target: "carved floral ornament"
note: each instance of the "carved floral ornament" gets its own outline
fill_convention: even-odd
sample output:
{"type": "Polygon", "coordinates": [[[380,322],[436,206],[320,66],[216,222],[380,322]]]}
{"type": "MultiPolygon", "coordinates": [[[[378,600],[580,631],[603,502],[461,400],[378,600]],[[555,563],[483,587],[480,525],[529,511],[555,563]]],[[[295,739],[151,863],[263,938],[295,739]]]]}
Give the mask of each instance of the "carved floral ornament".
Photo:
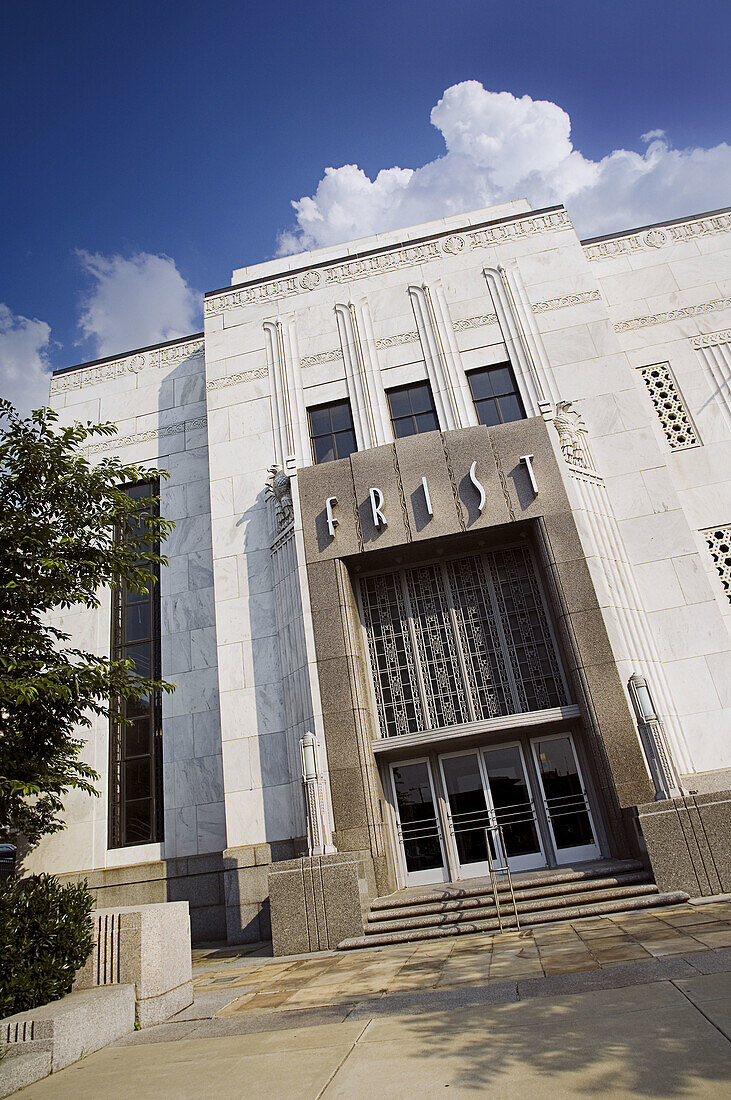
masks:
{"type": "Polygon", "coordinates": [[[467,249],[473,250],[493,246],[502,242],[546,232],[571,228],[571,223],[565,211],[559,210],[550,213],[527,215],[515,220],[457,234],[451,233],[439,238],[306,271],[298,275],[290,275],[255,285],[210,296],[205,300],[204,309],[206,317],[251,304],[272,301],[329,285],[347,283],[389,271],[416,266],[431,260],[438,260],[444,255],[452,256],[467,249]]]}
{"type": "MultiPolygon", "coordinates": [[[[378,529],[385,529],[388,525],[387,513],[388,505],[384,492],[375,486],[368,489],[368,496],[374,527],[378,529]]],[[[476,495],[477,514],[482,514],[486,503],[486,491],[477,474],[477,459],[471,463],[468,473],[468,477],[476,495]]],[[[328,531],[331,538],[336,537],[336,527],[341,523],[336,513],[339,501],[336,496],[328,496],[325,501],[325,514],[328,531]]],[[[526,471],[534,495],[538,495],[539,489],[533,465],[533,454],[520,455],[520,461],[526,471]]],[[[431,519],[435,514],[433,508],[427,477],[421,478],[421,489],[423,496],[423,501],[427,516],[431,519]]],[[[402,504],[397,499],[394,507],[402,508],[402,504]]]]}

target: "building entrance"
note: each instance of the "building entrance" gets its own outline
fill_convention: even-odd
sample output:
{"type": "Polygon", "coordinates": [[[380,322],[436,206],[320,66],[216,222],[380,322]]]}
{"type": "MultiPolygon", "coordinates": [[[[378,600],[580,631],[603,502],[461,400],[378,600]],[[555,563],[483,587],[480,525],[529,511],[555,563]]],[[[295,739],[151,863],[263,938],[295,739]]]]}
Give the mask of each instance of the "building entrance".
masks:
{"type": "Polygon", "coordinates": [[[491,862],[496,869],[508,865],[513,873],[597,858],[601,855],[590,808],[570,733],[564,733],[531,739],[526,744],[516,741],[439,754],[433,754],[389,765],[400,854],[406,885],[420,885],[489,875],[491,862]]]}

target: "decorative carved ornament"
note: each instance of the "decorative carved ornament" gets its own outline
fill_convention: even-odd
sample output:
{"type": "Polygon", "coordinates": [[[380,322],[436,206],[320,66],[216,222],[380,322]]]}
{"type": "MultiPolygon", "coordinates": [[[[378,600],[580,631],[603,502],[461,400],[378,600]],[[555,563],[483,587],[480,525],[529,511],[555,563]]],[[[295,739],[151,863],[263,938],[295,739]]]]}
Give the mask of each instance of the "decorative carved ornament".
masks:
{"type": "Polygon", "coordinates": [[[342,360],[343,356],[342,350],[338,348],[325,351],[311,355],[301,357],[300,364],[303,368],[310,367],[333,361],[342,360]]]}
{"type": "Polygon", "coordinates": [[[350,282],[397,269],[411,267],[449,255],[453,255],[467,247],[473,250],[548,231],[561,230],[572,226],[565,210],[546,214],[527,215],[521,219],[459,234],[450,233],[442,237],[365,257],[309,270],[297,276],[291,275],[232,291],[223,292],[206,298],[204,308],[205,316],[213,316],[228,310],[252,304],[272,301],[292,296],[303,290],[311,290],[330,285],[350,282]]]}
{"type": "Polygon", "coordinates": [[[614,328],[615,332],[620,333],[631,331],[662,323],[666,323],[685,318],[697,316],[731,307],[731,298],[722,298],[653,315],[637,317],[615,323],[614,328]]]}
{"type": "Polygon", "coordinates": [[[587,291],[563,296],[535,303],[531,306],[533,313],[538,314],[553,310],[586,303],[592,301],[601,300],[601,296],[598,290],[595,289],[587,291]]]}
{"type": "Polygon", "coordinates": [[[490,313],[485,315],[478,315],[453,321],[453,329],[456,331],[462,331],[498,323],[498,319],[496,313],[490,313]]]}
{"type": "Polygon", "coordinates": [[[281,466],[273,465],[269,469],[269,477],[267,478],[265,490],[267,497],[273,501],[277,533],[281,532],[291,525],[294,517],[291,490],[290,477],[281,466]]]}
{"type": "Polygon", "coordinates": [[[194,419],[178,422],[161,428],[122,437],[114,436],[93,444],[86,448],[86,453],[89,455],[109,450],[117,450],[129,446],[140,445],[155,440],[178,435],[185,432],[207,428],[207,418],[204,416],[194,419]]]}
{"type": "Polygon", "coordinates": [[[123,376],[129,373],[136,374],[143,370],[171,366],[201,352],[204,346],[203,337],[196,340],[123,357],[113,361],[72,371],[53,377],[50,386],[51,395],[70,391],[123,376]]]}
{"type": "Polygon", "coordinates": [[[216,379],[206,381],[206,390],[216,390],[237,384],[254,380],[268,376],[268,367],[262,367],[216,379]]]}
{"type": "Polygon", "coordinates": [[[418,331],[414,330],[403,333],[376,339],[375,344],[377,349],[383,350],[420,340],[418,331]]]}
{"type": "Polygon", "coordinates": [[[721,214],[712,217],[697,219],[676,225],[655,228],[628,236],[584,245],[584,251],[588,260],[599,260],[629,253],[641,252],[660,248],[669,245],[731,230],[731,214],[721,214]]]}
{"type": "Polygon", "coordinates": [[[722,344],[731,343],[731,329],[727,329],[718,332],[699,335],[691,338],[691,344],[693,348],[698,349],[709,347],[717,346],[722,344]]]}
{"type": "Polygon", "coordinates": [[[553,422],[559,436],[559,442],[565,461],[569,467],[582,473],[596,475],[596,470],[588,446],[588,432],[582,417],[573,407],[572,401],[559,401],[556,406],[553,422]]]}

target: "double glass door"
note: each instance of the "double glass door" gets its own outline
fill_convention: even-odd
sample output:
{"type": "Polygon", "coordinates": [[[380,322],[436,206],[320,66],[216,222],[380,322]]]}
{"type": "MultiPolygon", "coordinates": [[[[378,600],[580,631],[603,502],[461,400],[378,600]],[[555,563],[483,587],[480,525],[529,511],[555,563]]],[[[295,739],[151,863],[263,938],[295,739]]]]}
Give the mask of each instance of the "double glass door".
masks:
{"type": "Polygon", "coordinates": [[[547,866],[545,838],[550,840],[551,860],[559,864],[596,858],[601,854],[571,736],[564,734],[532,739],[528,750],[535,769],[532,784],[522,745],[518,742],[454,752],[391,765],[390,774],[407,886],[489,875],[491,862],[496,871],[508,866],[513,873],[547,866]],[[535,781],[538,797],[532,795],[535,781]]]}
{"type": "Polygon", "coordinates": [[[520,745],[516,743],[473,751],[442,756],[439,761],[450,824],[459,866],[459,878],[489,874],[491,860],[496,869],[505,868],[507,862],[512,872],[544,866],[546,862],[539,836],[534,809],[529,790],[520,745]]]}

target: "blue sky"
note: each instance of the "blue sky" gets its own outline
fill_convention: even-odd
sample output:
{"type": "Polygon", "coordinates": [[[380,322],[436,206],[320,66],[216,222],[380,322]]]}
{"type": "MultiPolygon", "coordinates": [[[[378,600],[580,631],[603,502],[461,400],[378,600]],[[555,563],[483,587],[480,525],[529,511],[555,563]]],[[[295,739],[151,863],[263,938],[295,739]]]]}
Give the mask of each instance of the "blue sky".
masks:
{"type": "Polygon", "coordinates": [[[219,1],[131,0],[122,5],[72,0],[4,4],[0,24],[3,171],[0,175],[0,390],[21,404],[43,400],[47,370],[185,333],[200,327],[200,292],[227,284],[233,268],[291,251],[526,194],[534,205],[563,198],[583,236],[731,204],[727,47],[730,5],[719,0],[556,0],[552,3],[481,0],[339,0],[219,1]],[[358,165],[325,178],[325,169],[358,165]]]}

